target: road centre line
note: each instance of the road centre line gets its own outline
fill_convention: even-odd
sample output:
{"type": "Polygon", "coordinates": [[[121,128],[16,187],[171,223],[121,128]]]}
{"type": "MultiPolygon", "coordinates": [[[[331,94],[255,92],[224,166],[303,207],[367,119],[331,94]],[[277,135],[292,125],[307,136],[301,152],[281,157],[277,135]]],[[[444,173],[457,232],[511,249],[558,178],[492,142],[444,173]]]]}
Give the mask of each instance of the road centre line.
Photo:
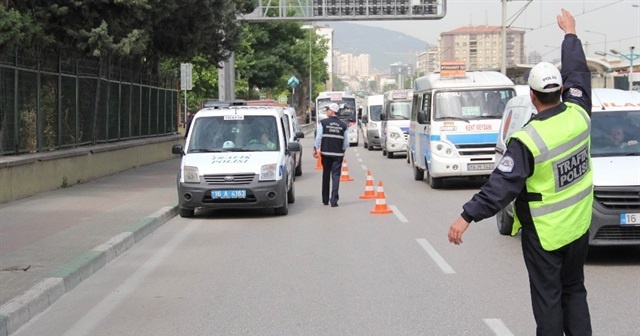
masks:
{"type": "Polygon", "coordinates": [[[362,164],[361,167],[365,172],[367,169],[366,165],[362,164]]]}
{"type": "Polygon", "coordinates": [[[431,258],[432,258],[445,274],[454,274],[456,273],[453,269],[426,239],[416,239],[417,242],[424,248],[431,258]]]}
{"type": "Polygon", "coordinates": [[[514,335],[506,326],[502,321],[501,319],[492,319],[487,318],[482,320],[492,329],[496,336],[514,336],[514,335]]]}
{"type": "Polygon", "coordinates": [[[389,205],[389,207],[400,221],[404,223],[408,223],[409,222],[408,220],[400,211],[395,205],[389,205]]]}

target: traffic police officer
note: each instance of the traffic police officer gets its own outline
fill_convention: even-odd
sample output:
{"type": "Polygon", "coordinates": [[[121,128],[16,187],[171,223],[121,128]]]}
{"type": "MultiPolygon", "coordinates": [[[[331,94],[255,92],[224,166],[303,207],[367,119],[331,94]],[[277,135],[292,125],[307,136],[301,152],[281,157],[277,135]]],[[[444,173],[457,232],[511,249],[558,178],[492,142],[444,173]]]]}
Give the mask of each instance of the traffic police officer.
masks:
{"type": "Polygon", "coordinates": [[[576,37],[575,20],[569,12],[563,9],[556,21],[565,34],[562,46],[562,74],[551,63],[540,63],[533,67],[528,78],[531,99],[538,112],[524,128],[511,136],[503,157],[485,185],[463,208],[461,215],[450,227],[448,236],[450,243],[462,244],[462,235],[472,221],[478,221],[493,216],[515,198],[514,234],[522,227],[522,249],[526,267],[528,271],[533,311],[537,326],[537,335],[592,335],[591,324],[584,283],[584,264],[588,250],[588,231],[591,220],[593,196],[592,167],[589,152],[590,141],[591,75],[580,40],[576,37]]]}
{"type": "Polygon", "coordinates": [[[344,154],[349,145],[347,134],[348,130],[348,126],[336,116],[340,106],[334,102],[326,106],[327,118],[323,120],[318,124],[316,132],[316,138],[314,143],[313,156],[317,158],[320,153],[323,168],[322,185],[322,201],[324,205],[328,205],[330,201],[332,207],[337,207],[339,198],[339,186],[341,174],[341,170],[344,154]],[[331,188],[331,194],[328,192],[331,188]]]}

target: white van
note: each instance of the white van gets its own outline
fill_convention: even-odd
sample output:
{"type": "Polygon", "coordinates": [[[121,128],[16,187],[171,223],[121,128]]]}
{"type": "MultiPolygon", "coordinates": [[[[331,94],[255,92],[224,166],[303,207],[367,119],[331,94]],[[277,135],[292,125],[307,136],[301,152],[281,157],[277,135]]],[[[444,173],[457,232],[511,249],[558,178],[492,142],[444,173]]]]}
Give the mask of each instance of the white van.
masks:
{"type": "MultiPolygon", "coordinates": [[[[593,214],[589,237],[589,245],[640,245],[640,92],[596,88],[592,90],[591,143],[591,153],[593,168],[594,195],[593,214]]],[[[506,148],[505,141],[514,132],[523,127],[536,112],[528,96],[517,96],[507,103],[502,121],[501,132],[496,148],[496,162],[500,161],[506,148]]],[[[513,208],[511,204],[496,215],[498,230],[503,235],[510,235],[513,223],[513,208]]]]}
{"type": "Polygon", "coordinates": [[[407,146],[411,112],[413,91],[408,89],[398,89],[385,92],[383,95],[383,111],[381,115],[381,121],[380,142],[383,156],[384,155],[391,159],[396,154],[401,154],[405,155],[407,152],[407,146]]]}
{"type": "Polygon", "coordinates": [[[353,93],[346,91],[324,91],[319,93],[318,97],[316,99],[316,128],[322,120],[327,118],[325,107],[332,103],[336,103],[339,107],[339,111],[337,111],[336,116],[348,125],[348,131],[347,135],[350,146],[357,146],[359,141],[359,127],[357,121],[356,97],[353,93]]]}
{"type": "MultiPolygon", "coordinates": [[[[300,142],[300,139],[304,138],[304,133],[300,129],[299,120],[293,107],[284,107],[284,111],[287,118],[287,126],[289,129],[289,142],[300,142]]],[[[298,151],[293,151],[292,153],[294,160],[295,172],[294,176],[302,176],[302,148],[298,151]]]]}
{"type": "Polygon", "coordinates": [[[504,110],[504,104],[515,95],[514,84],[509,78],[498,72],[491,71],[475,72],[465,72],[463,62],[443,62],[441,72],[427,75],[415,80],[409,135],[409,162],[412,166],[414,180],[422,181],[426,172],[429,185],[434,189],[441,188],[445,177],[488,177],[494,169],[495,151],[501,117],[504,110]]]}
{"type": "Polygon", "coordinates": [[[363,139],[363,147],[369,150],[373,150],[376,147],[380,147],[380,127],[381,121],[380,116],[382,112],[383,104],[383,95],[373,95],[365,97],[365,103],[363,111],[362,110],[361,124],[363,139]]]}
{"type": "Polygon", "coordinates": [[[293,152],[300,151],[300,143],[290,141],[286,115],[281,107],[253,106],[238,106],[218,109],[202,109],[195,115],[185,145],[173,145],[172,153],[181,155],[182,159],[177,183],[180,217],[193,217],[196,208],[220,209],[225,208],[273,208],[276,215],[286,215],[288,211],[288,204],[295,202],[294,169],[293,152]]]}

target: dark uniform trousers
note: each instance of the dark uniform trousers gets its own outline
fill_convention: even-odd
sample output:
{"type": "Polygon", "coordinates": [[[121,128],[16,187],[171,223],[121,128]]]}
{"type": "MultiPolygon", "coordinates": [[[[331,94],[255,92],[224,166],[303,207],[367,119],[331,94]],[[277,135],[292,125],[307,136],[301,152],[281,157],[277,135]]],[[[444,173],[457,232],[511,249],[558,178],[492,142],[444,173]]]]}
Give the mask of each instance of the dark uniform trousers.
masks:
{"type": "Polygon", "coordinates": [[[343,160],[343,156],[338,156],[322,155],[321,158],[323,167],[322,186],[322,200],[325,205],[330,201],[332,205],[338,204],[339,196],[339,187],[341,175],[341,169],[343,160]]]}
{"type": "Polygon", "coordinates": [[[528,271],[533,311],[537,326],[537,336],[563,336],[563,331],[566,336],[588,336],[592,335],[589,310],[586,297],[587,293],[584,284],[584,271],[583,267],[588,251],[588,232],[573,242],[555,251],[545,251],[542,247],[537,233],[534,227],[530,225],[522,225],[522,247],[524,260],[528,271]]]}

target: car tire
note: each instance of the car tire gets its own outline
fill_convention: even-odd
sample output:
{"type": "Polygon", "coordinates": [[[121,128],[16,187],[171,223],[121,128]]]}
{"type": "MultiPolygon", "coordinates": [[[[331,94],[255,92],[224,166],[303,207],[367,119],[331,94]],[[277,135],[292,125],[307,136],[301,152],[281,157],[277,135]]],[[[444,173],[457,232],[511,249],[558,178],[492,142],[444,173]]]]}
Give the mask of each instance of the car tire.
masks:
{"type": "Polygon", "coordinates": [[[388,155],[387,154],[387,152],[385,148],[381,147],[383,157],[384,156],[388,155]]]}
{"type": "Polygon", "coordinates": [[[367,142],[364,142],[363,140],[363,148],[368,149],[369,146],[368,146],[367,142]]]}
{"type": "Polygon", "coordinates": [[[289,204],[294,203],[295,201],[295,183],[292,183],[290,188],[287,193],[287,199],[289,204]]]}
{"type": "Polygon", "coordinates": [[[511,235],[511,234],[513,227],[514,221],[513,217],[509,215],[506,209],[501,209],[496,215],[496,219],[498,230],[501,235],[511,235]]]}
{"type": "Polygon", "coordinates": [[[413,171],[414,180],[419,181],[425,180],[424,179],[424,170],[423,170],[415,165],[415,163],[412,159],[411,162],[411,163],[413,171]]]}
{"type": "Polygon", "coordinates": [[[302,174],[302,161],[301,159],[295,169],[295,173],[294,176],[301,176],[302,174]]]}
{"type": "Polygon", "coordinates": [[[180,212],[179,213],[180,217],[184,218],[188,218],[193,217],[195,213],[195,209],[184,208],[180,208],[180,212]]]}
{"type": "MultiPolygon", "coordinates": [[[[278,216],[283,216],[288,214],[288,204],[289,204],[287,195],[285,198],[282,206],[274,208],[274,214],[278,216]]],[[[285,195],[286,195],[289,193],[287,192],[285,195]]]]}

